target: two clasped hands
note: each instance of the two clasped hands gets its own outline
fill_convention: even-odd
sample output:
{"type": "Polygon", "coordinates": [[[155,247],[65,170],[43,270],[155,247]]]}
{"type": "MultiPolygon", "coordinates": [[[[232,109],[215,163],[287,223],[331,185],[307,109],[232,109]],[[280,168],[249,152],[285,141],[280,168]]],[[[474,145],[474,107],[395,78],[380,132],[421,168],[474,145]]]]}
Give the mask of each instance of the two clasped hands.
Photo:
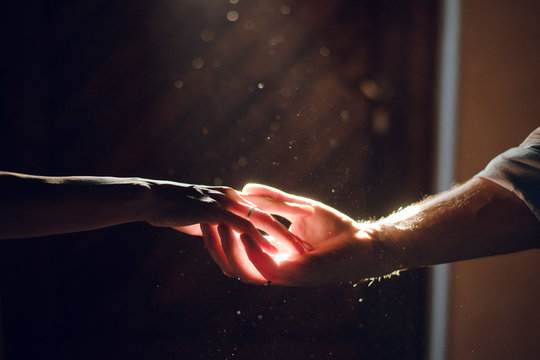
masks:
{"type": "Polygon", "coordinates": [[[243,281],[258,284],[270,284],[301,286],[332,282],[340,280],[360,279],[381,273],[376,271],[373,261],[364,261],[374,254],[372,232],[367,225],[363,226],[338,211],[317,201],[289,194],[268,186],[248,183],[240,193],[228,188],[217,187],[209,196],[218,201],[223,212],[210,223],[175,228],[193,235],[202,235],[206,246],[213,259],[227,276],[239,278],[243,281]],[[280,215],[291,223],[288,229],[270,214],[280,215]],[[264,231],[268,236],[263,236],[257,229],[264,231]]]}
{"type": "Polygon", "coordinates": [[[90,230],[137,221],[144,221],[158,227],[170,227],[194,235],[202,235],[206,246],[212,257],[226,275],[256,284],[309,285],[369,277],[382,271],[373,265],[380,262],[369,261],[373,252],[370,232],[340,212],[313,200],[291,195],[267,186],[251,184],[239,192],[227,187],[209,186],[140,178],[126,178],[93,176],[57,177],[30,175],[0,171],[0,239],[15,239],[90,230]],[[270,214],[280,215],[292,223],[288,229],[270,214]]]}
{"type": "Polygon", "coordinates": [[[212,257],[226,275],[257,284],[304,286],[345,281],[357,281],[388,274],[398,270],[531,249],[539,247],[540,223],[526,204],[514,193],[492,181],[478,176],[445,192],[424,199],[379,220],[358,222],[330,207],[314,200],[289,194],[268,186],[248,183],[241,192],[225,187],[217,187],[148,179],[89,176],[65,177],[37,176],[0,171],[0,239],[15,239],[90,230],[143,220],[155,226],[169,227],[194,235],[202,235],[206,246],[212,257]],[[288,229],[270,214],[278,215],[291,222],[288,229]]]}

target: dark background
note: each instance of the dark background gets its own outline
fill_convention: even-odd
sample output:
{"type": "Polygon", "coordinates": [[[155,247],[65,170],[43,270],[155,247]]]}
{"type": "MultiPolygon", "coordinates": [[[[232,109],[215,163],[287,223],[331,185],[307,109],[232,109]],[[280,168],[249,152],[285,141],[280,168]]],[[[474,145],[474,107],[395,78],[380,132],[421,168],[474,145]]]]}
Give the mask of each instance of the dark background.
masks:
{"type": "MultiPolygon", "coordinates": [[[[136,176],[239,187],[248,182],[260,182],[318,199],[358,219],[383,215],[428,193],[430,182],[433,84],[437,12],[436,1],[299,1],[241,0],[236,5],[224,0],[192,1],[9,1],[2,11],[2,59],[0,165],[2,170],[45,175],[91,175],[136,176]]],[[[425,351],[425,271],[409,271],[383,282],[335,285],[303,289],[246,285],[222,275],[205,250],[200,239],[137,222],[91,232],[0,242],[2,320],[5,359],[184,359],[299,359],[314,358],[419,359],[425,351]]]]}

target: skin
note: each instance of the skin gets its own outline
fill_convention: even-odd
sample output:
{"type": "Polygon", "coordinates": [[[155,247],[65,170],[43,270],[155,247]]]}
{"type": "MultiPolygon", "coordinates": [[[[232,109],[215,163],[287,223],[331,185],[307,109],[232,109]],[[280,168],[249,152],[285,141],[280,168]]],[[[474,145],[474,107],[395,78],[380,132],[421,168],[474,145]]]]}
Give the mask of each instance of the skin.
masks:
{"type": "Polygon", "coordinates": [[[396,270],[531,249],[539,246],[540,224],[524,203],[512,193],[489,180],[475,178],[444,193],[431,197],[378,221],[358,222],[334,209],[312,199],[291,195],[264,185],[248,184],[241,193],[225,187],[214,187],[138,178],[89,177],[48,177],[0,172],[0,238],[9,239],[82,231],[136,221],[146,221],[155,226],[166,226],[196,235],[203,235],[205,244],[214,260],[228,276],[237,277],[246,282],[261,284],[268,283],[295,286],[305,286],[342,281],[356,281],[390,273],[396,270]],[[290,232],[268,213],[281,215],[291,221],[290,232]],[[268,240],[256,229],[261,229],[270,235],[268,240]]]}
{"type": "Polygon", "coordinates": [[[314,200],[285,193],[277,189],[257,184],[249,184],[243,189],[246,199],[271,213],[280,215],[291,221],[290,231],[301,239],[311,244],[310,250],[304,253],[296,253],[286,246],[274,243],[281,254],[288,253],[289,257],[283,261],[276,261],[276,254],[267,253],[250,234],[235,235],[227,225],[214,226],[202,225],[205,243],[225,273],[246,282],[261,284],[269,281],[273,284],[293,286],[306,286],[343,281],[355,281],[384,275],[399,270],[538,248],[540,240],[540,223],[522,200],[504,188],[488,180],[476,177],[448,191],[428,198],[378,221],[358,222],[332,208],[314,200]],[[313,209],[310,214],[291,214],[291,207],[300,205],[313,209]]]}
{"type": "MultiPolygon", "coordinates": [[[[266,240],[256,228],[262,229],[273,236],[300,248],[296,238],[269,214],[259,209],[253,209],[250,215],[250,221],[246,220],[248,212],[255,206],[231,188],[206,186],[138,178],[124,178],[87,176],[69,177],[47,177],[5,172],[0,172],[0,239],[12,239],[90,230],[120,224],[139,221],[145,221],[155,226],[170,227],[195,235],[202,235],[198,223],[217,224],[225,224],[236,232],[250,234],[268,253],[274,253],[278,250],[266,240]]],[[[302,208],[297,207],[297,213],[306,213],[302,208]]]]}

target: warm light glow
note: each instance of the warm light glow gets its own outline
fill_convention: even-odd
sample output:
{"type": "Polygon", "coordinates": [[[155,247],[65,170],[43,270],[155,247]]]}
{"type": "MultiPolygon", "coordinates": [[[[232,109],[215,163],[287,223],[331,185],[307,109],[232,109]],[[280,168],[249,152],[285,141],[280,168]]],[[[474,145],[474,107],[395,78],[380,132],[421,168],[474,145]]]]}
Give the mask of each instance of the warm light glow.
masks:
{"type": "Polygon", "coordinates": [[[271,255],[274,261],[278,264],[279,264],[284,261],[288,259],[292,254],[284,253],[279,253],[275,255],[271,255]]]}
{"type": "Polygon", "coordinates": [[[420,206],[416,205],[412,205],[402,209],[398,209],[398,211],[392,214],[386,218],[380,220],[380,224],[391,224],[399,229],[409,229],[413,228],[418,220],[418,216],[421,210],[420,206]]]}
{"type": "Polygon", "coordinates": [[[291,245],[281,242],[280,240],[276,239],[269,235],[265,235],[264,237],[272,244],[278,248],[279,252],[276,254],[269,254],[272,258],[278,265],[282,262],[285,261],[291,257],[294,254],[290,252],[295,250],[294,249],[291,245]]]}

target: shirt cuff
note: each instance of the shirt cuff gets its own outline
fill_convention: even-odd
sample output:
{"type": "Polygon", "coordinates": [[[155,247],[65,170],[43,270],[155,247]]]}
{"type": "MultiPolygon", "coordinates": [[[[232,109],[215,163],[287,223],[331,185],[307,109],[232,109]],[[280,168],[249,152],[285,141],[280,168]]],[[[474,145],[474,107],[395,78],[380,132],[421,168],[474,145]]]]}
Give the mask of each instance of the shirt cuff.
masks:
{"type": "Polygon", "coordinates": [[[524,143],[519,147],[511,149],[498,156],[489,163],[485,169],[475,176],[490,180],[515,193],[519,198],[523,200],[534,213],[539,221],[540,219],[540,144],[534,142],[524,143]]]}

